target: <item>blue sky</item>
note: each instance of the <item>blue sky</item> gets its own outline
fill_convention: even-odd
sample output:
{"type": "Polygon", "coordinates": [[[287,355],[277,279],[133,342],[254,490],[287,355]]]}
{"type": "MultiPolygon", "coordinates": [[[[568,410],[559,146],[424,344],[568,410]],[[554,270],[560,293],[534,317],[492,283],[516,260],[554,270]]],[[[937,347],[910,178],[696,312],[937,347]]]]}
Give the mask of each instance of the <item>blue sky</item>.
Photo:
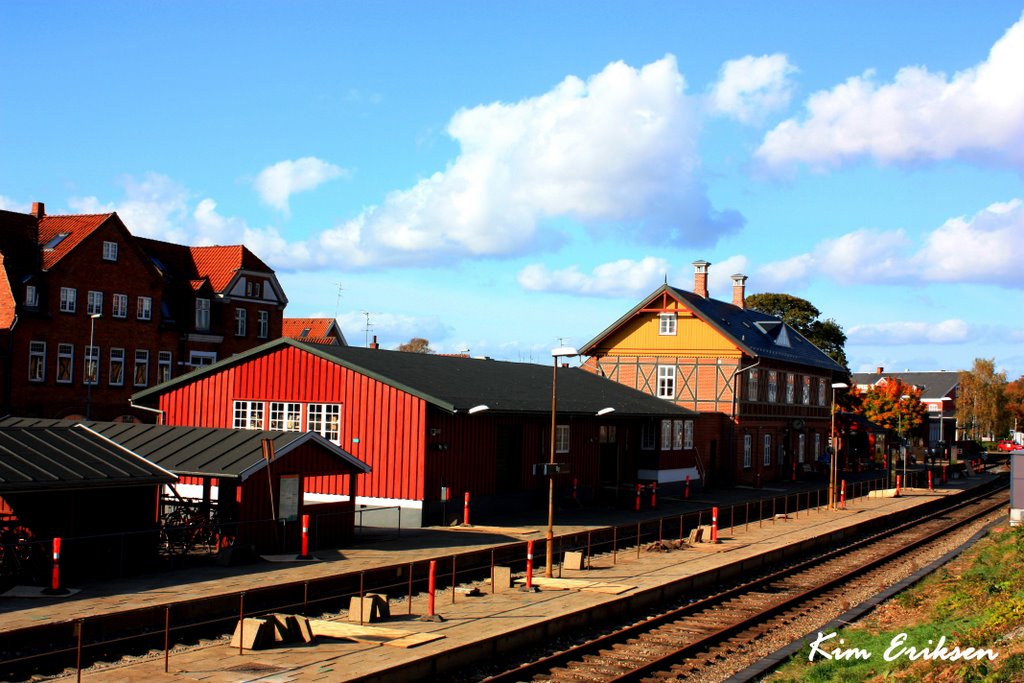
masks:
{"type": "Polygon", "coordinates": [[[960,369],[977,357],[993,358],[1013,379],[1024,373],[1024,327],[1018,321],[1024,263],[1024,2],[438,2],[6,2],[0,8],[0,208],[27,211],[33,201],[45,201],[48,213],[118,211],[133,233],[192,244],[245,243],[277,270],[290,300],[286,316],[337,315],[351,344],[363,344],[368,330],[387,348],[421,335],[437,350],[548,363],[550,347],[587,342],[664,281],[690,289],[695,259],[711,261],[711,296],[730,300],[732,273],[747,274],[747,292],[785,292],[806,298],[846,329],[851,369],[960,369]]]}

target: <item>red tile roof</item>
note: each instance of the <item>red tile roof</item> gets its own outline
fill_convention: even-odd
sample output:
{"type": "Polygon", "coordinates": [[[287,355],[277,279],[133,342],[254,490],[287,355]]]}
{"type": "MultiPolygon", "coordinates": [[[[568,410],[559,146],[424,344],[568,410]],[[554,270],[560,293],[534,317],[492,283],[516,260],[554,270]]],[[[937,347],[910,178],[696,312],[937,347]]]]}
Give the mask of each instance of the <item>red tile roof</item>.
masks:
{"type": "Polygon", "coordinates": [[[308,340],[311,337],[326,337],[330,336],[331,327],[335,324],[335,320],[331,318],[283,318],[282,336],[298,339],[308,340]],[[309,330],[305,335],[301,334],[307,329],[309,330]]]}
{"type": "Polygon", "coordinates": [[[43,246],[64,232],[67,236],[56,244],[53,249],[43,250],[42,259],[43,270],[49,269],[115,214],[96,214],[43,216],[39,221],[39,246],[43,246]]]}
{"type": "Polygon", "coordinates": [[[189,247],[196,268],[197,274],[201,277],[208,278],[214,290],[219,292],[225,290],[239,269],[269,272],[273,272],[271,268],[242,245],[223,246],[189,247]]]}

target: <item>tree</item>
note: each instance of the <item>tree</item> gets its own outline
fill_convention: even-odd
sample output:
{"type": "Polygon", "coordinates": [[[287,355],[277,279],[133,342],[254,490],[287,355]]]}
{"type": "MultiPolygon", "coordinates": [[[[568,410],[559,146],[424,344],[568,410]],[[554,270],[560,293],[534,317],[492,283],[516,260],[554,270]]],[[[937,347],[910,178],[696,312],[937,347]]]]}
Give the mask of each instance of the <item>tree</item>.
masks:
{"type": "Polygon", "coordinates": [[[1011,427],[1019,430],[1024,428],[1024,375],[1016,380],[1007,384],[1004,390],[1004,395],[1006,402],[1007,419],[1011,427]]]}
{"type": "Polygon", "coordinates": [[[995,372],[994,359],[975,358],[971,371],[960,371],[959,394],[957,400],[957,418],[960,425],[969,431],[972,437],[983,436],[993,437],[1006,431],[1008,426],[1004,392],[1006,384],[1006,372],[995,372]]]}
{"type": "Polygon", "coordinates": [[[793,328],[843,367],[849,369],[844,347],[847,337],[840,325],[833,319],[820,320],[821,312],[807,300],[787,294],[777,293],[760,293],[745,297],[745,306],[750,309],[776,316],[793,328]]]}
{"type": "Polygon", "coordinates": [[[422,338],[414,337],[407,342],[399,345],[397,349],[399,351],[418,353],[431,354],[435,352],[429,347],[429,340],[422,338]]]}
{"type": "Polygon", "coordinates": [[[904,435],[923,424],[928,414],[927,407],[920,400],[920,390],[903,382],[899,378],[888,377],[882,382],[869,388],[862,398],[863,415],[869,420],[895,433],[904,435]],[[903,399],[903,395],[909,398],[903,399]]]}

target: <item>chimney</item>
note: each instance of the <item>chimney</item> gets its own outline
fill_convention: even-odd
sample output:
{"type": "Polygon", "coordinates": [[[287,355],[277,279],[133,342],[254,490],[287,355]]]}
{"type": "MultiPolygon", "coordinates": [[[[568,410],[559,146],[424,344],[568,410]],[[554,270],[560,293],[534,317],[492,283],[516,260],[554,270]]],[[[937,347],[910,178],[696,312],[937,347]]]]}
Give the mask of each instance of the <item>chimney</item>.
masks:
{"type": "Polygon", "coordinates": [[[733,283],[733,305],[741,309],[745,309],[745,283],[747,276],[740,274],[735,274],[731,276],[733,283]]]}
{"type": "Polygon", "coordinates": [[[704,298],[708,298],[708,290],[707,285],[708,269],[711,264],[705,261],[700,260],[692,263],[695,269],[694,293],[704,298]]]}
{"type": "Polygon", "coordinates": [[[880,366],[879,365],[876,369],[876,373],[879,374],[883,374],[884,370],[884,367],[880,366]]]}
{"type": "Polygon", "coordinates": [[[42,218],[45,214],[45,206],[43,202],[33,202],[31,214],[38,219],[42,218]]]}
{"type": "Polygon", "coordinates": [[[370,349],[379,349],[379,344],[377,340],[377,335],[373,335],[373,340],[369,346],[370,349]]]}

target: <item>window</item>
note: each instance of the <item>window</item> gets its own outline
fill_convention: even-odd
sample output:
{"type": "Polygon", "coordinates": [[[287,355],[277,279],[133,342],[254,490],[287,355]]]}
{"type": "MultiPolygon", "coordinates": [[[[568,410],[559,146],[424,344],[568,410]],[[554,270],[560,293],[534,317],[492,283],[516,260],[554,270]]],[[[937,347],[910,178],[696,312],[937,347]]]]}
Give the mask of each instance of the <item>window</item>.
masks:
{"type": "Polygon", "coordinates": [[[656,429],[654,424],[649,422],[641,425],[640,444],[641,450],[654,450],[657,443],[656,429]]]}
{"type": "Polygon", "coordinates": [[[335,443],[340,443],[340,426],[341,404],[309,404],[307,412],[307,431],[314,432],[335,443]]]}
{"type": "Polygon", "coordinates": [[[808,375],[803,378],[802,398],[802,402],[805,406],[810,404],[811,387],[811,379],[808,375]]]}
{"type": "Polygon", "coordinates": [[[567,425],[556,425],[556,453],[568,453],[570,448],[570,427],[567,425]]]}
{"type": "Polygon", "coordinates": [[[192,351],[191,350],[189,358],[189,365],[193,367],[198,367],[209,366],[216,362],[216,352],[192,351]]]}
{"type": "Polygon", "coordinates": [[[777,402],[777,372],[773,370],[768,370],[768,396],[767,398],[768,402],[777,402]]]}
{"type": "Polygon", "coordinates": [[[38,306],[38,289],[33,285],[26,285],[24,305],[33,308],[38,306]]]}
{"type": "Polygon", "coordinates": [[[686,420],[684,423],[684,438],[683,449],[693,449],[694,445],[693,437],[694,435],[694,420],[686,420]]]}
{"type": "Polygon", "coordinates": [[[270,408],[268,429],[280,431],[300,431],[301,427],[301,404],[290,402],[270,402],[270,408]]]}
{"type": "Polygon", "coordinates": [[[798,463],[804,463],[806,459],[806,435],[801,432],[798,436],[798,448],[797,452],[798,456],[798,463]]]}
{"type": "Polygon", "coordinates": [[[241,337],[246,336],[247,310],[239,308],[235,310],[235,335],[241,337]]]}
{"type": "Polygon", "coordinates": [[[238,429],[263,430],[263,424],[264,404],[260,401],[234,401],[234,417],[233,428],[238,429]]]}
{"type": "Polygon", "coordinates": [[[247,280],[246,285],[246,296],[252,298],[260,298],[261,294],[261,283],[257,281],[247,280]]]}
{"type": "Polygon", "coordinates": [[[673,420],[673,450],[681,450],[683,447],[683,420],[673,420]]]}
{"type": "Polygon", "coordinates": [[[172,377],[172,353],[168,351],[160,351],[158,354],[158,368],[157,383],[163,383],[169,381],[172,377]]]}
{"type": "Polygon", "coordinates": [[[661,420],[661,451],[667,451],[672,449],[672,420],[661,420]]]}
{"type": "Polygon", "coordinates": [[[113,294],[112,299],[112,311],[111,313],[114,318],[127,318],[128,296],[124,294],[113,294]]]}
{"type": "Polygon", "coordinates": [[[64,343],[58,344],[57,363],[56,382],[61,383],[71,383],[73,378],[73,364],[74,348],[72,344],[64,343]]]}
{"type": "Polygon", "coordinates": [[[752,467],[752,438],[750,434],[744,434],[743,468],[748,469],[752,467]]]}
{"type": "Polygon", "coordinates": [[[659,335],[668,336],[672,336],[676,335],[677,317],[675,313],[663,313],[659,315],[659,335]]]}
{"type": "Polygon", "coordinates": [[[818,406],[825,406],[826,392],[826,383],[824,379],[820,378],[818,380],[818,406]]]}
{"type": "Polygon", "coordinates": [[[98,291],[89,291],[87,295],[87,312],[89,315],[102,314],[103,310],[103,293],[98,291]]]}
{"type": "Polygon", "coordinates": [[[759,392],[759,380],[760,370],[756,368],[750,371],[748,379],[748,401],[757,401],[759,392]]]}
{"type": "Polygon", "coordinates": [[[103,241],[103,253],[102,257],[104,261],[109,261],[116,262],[118,254],[118,246],[117,242],[109,241],[103,241]]]}
{"type": "Polygon", "coordinates": [[[98,379],[99,346],[86,346],[84,371],[83,380],[85,384],[96,384],[98,379]]]}
{"type": "Polygon", "coordinates": [[[598,441],[602,444],[611,444],[616,443],[616,427],[613,425],[599,425],[599,434],[598,441]]]}
{"type": "Polygon", "coordinates": [[[149,353],[149,350],[135,350],[134,383],[135,386],[148,386],[149,353]]]}
{"type": "Polygon", "coordinates": [[[31,341],[29,348],[29,363],[28,380],[32,382],[41,382],[45,380],[45,364],[46,342],[42,341],[31,341]]]}
{"type": "Polygon", "coordinates": [[[140,296],[137,299],[137,320],[150,320],[152,316],[152,297],[140,296]]]}
{"type": "Polygon", "coordinates": [[[112,348],[110,351],[110,372],[109,381],[110,385],[119,386],[123,386],[124,376],[124,370],[125,352],[123,348],[112,348]]]}
{"type": "Polygon", "coordinates": [[[791,373],[787,373],[786,378],[786,403],[793,403],[795,398],[795,376],[791,373]]]}
{"type": "Polygon", "coordinates": [[[260,310],[258,313],[258,329],[257,336],[260,338],[267,338],[269,335],[269,312],[260,310]]]}
{"type": "Polygon", "coordinates": [[[763,465],[767,467],[771,465],[771,434],[765,434],[764,437],[763,460],[763,465]]]}
{"type": "Polygon", "coordinates": [[[209,330],[210,326],[210,300],[205,298],[197,298],[195,312],[195,326],[197,330],[209,330]]]}
{"type": "Polygon", "coordinates": [[[67,232],[61,232],[56,235],[49,240],[43,247],[43,251],[51,251],[57,247],[62,241],[71,234],[67,232]]]}
{"type": "Polygon", "coordinates": [[[815,433],[814,438],[814,448],[813,455],[816,462],[821,456],[821,433],[815,433]]]}
{"type": "Polygon", "coordinates": [[[59,309],[61,312],[74,313],[76,309],[76,288],[61,287],[60,292],[60,300],[59,309]]]}
{"type": "Polygon", "coordinates": [[[657,396],[660,398],[675,399],[675,390],[676,368],[673,366],[663,366],[659,365],[657,379],[657,396]]]}

